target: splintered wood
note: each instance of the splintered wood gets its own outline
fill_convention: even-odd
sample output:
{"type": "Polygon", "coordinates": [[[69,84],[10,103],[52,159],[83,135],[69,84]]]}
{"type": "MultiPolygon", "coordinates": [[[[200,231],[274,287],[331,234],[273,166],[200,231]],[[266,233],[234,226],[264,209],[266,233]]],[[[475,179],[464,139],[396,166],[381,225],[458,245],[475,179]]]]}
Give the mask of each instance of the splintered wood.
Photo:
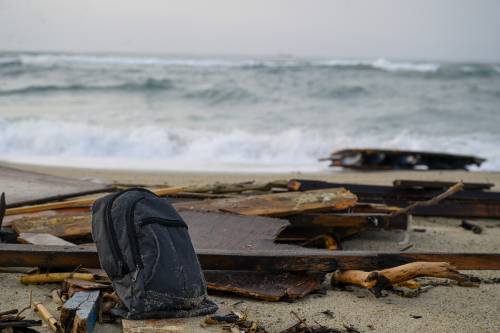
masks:
{"type": "Polygon", "coordinates": [[[91,333],[97,320],[99,308],[100,291],[82,291],[74,294],[61,308],[61,317],[60,322],[65,332],[78,333],[91,333]]]}
{"type": "Polygon", "coordinates": [[[262,216],[286,216],[306,212],[343,210],[351,207],[355,205],[357,201],[357,197],[350,192],[342,188],[311,191],[302,193],[294,192],[280,193],[238,198],[233,198],[209,200],[201,202],[176,203],[175,207],[180,210],[219,211],[243,215],[262,216]]]}

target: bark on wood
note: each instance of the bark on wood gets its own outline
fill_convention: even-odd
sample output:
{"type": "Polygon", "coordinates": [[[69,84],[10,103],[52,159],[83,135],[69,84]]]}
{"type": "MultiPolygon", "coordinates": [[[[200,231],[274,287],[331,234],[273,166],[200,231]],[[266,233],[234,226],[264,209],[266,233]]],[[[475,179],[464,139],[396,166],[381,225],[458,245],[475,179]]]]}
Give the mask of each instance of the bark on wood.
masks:
{"type": "Polygon", "coordinates": [[[98,317],[100,298],[100,291],[83,291],[75,293],[68,301],[66,301],[61,309],[61,316],[60,321],[64,330],[67,331],[67,327],[71,328],[70,333],[91,333],[94,327],[98,317]]]}
{"type": "Polygon", "coordinates": [[[67,279],[72,279],[70,278],[89,281],[94,281],[95,279],[94,275],[89,273],[48,273],[46,274],[37,274],[27,275],[21,276],[20,280],[22,284],[49,283],[55,283],[62,282],[67,279]]]}
{"type": "Polygon", "coordinates": [[[182,210],[189,210],[210,211],[214,212],[221,211],[244,215],[261,216],[284,216],[298,214],[304,212],[341,210],[346,209],[355,205],[357,201],[356,196],[343,188],[315,191],[311,191],[304,193],[280,193],[247,197],[209,200],[203,202],[175,204],[175,208],[182,210]]]}
{"type": "MultiPolygon", "coordinates": [[[[202,268],[208,270],[287,271],[308,271],[331,272],[337,270],[348,270],[352,269],[371,270],[383,269],[418,261],[441,262],[447,262],[461,270],[500,270],[500,253],[457,253],[435,252],[385,252],[363,251],[329,251],[298,248],[298,250],[288,250],[266,251],[250,250],[242,251],[206,250],[200,249],[196,250],[202,268]]],[[[0,267],[41,267],[62,269],[79,267],[98,268],[100,267],[96,249],[82,247],[40,246],[25,244],[0,244],[0,267]]]]}
{"type": "Polygon", "coordinates": [[[446,262],[415,262],[379,271],[373,271],[369,272],[358,270],[336,271],[332,277],[332,283],[354,284],[369,289],[378,297],[381,295],[381,291],[387,287],[397,284],[403,283],[418,277],[432,277],[452,279],[457,281],[462,282],[467,280],[467,276],[458,272],[455,267],[446,262]]]}
{"type": "Polygon", "coordinates": [[[56,318],[53,316],[43,304],[39,302],[36,302],[32,305],[34,305],[35,312],[47,323],[50,329],[54,332],[58,332],[60,329],[60,325],[56,318]]]}

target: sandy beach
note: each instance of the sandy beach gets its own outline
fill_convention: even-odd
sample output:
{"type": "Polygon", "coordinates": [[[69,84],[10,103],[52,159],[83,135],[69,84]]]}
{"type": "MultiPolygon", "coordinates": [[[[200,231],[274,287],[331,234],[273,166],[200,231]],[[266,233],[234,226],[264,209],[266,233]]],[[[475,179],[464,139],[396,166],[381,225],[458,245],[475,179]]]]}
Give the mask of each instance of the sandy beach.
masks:
{"type": "MultiPolygon", "coordinates": [[[[500,328],[500,284],[483,284],[479,288],[451,287],[437,287],[415,298],[404,298],[393,294],[377,299],[369,291],[353,287],[350,291],[332,290],[326,281],[324,285],[326,295],[314,294],[294,303],[271,303],[233,297],[211,296],[222,307],[230,307],[237,302],[236,309],[247,310],[249,318],[259,321],[272,332],[279,332],[296,322],[289,312],[295,311],[308,320],[312,325],[315,321],[330,327],[344,329],[344,325],[350,325],[362,332],[498,332],[500,328]],[[321,313],[327,310],[333,311],[333,318],[321,313]]],[[[121,171],[89,169],[75,169],[26,165],[13,165],[18,168],[68,177],[113,183],[153,185],[186,185],[219,182],[232,182],[254,180],[261,181],[278,179],[301,178],[318,179],[345,182],[376,184],[389,184],[397,178],[434,180],[492,182],[498,191],[500,184],[500,172],[408,172],[404,171],[384,172],[343,172],[268,174],[208,173],[121,171]]],[[[365,231],[358,237],[343,244],[345,250],[378,250],[397,251],[409,244],[413,244],[412,251],[500,252],[500,224],[495,220],[475,220],[485,228],[482,234],[475,234],[460,227],[460,220],[454,219],[414,217],[409,232],[409,243],[401,243],[405,237],[404,232],[375,231],[365,231]],[[413,232],[414,227],[425,228],[426,232],[413,232]]],[[[50,300],[50,291],[56,287],[50,285],[26,287],[20,284],[17,274],[0,274],[2,292],[0,299],[3,308],[23,307],[27,301],[29,290],[33,290],[33,299],[43,301],[55,312],[55,306],[50,300]]],[[[207,329],[199,327],[200,320],[191,320],[188,332],[221,332],[220,326],[207,329]]],[[[121,332],[121,327],[117,324],[97,325],[97,332],[121,332]]],[[[482,277],[499,277],[498,272],[491,271],[469,272],[482,277]]]]}

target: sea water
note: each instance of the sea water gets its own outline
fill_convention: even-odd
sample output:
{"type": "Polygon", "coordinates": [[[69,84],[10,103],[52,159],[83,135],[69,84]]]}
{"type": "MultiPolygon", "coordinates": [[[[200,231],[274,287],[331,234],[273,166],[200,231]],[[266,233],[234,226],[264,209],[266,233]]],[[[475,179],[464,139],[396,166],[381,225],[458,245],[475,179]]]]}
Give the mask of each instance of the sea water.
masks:
{"type": "Polygon", "coordinates": [[[261,57],[125,55],[115,54],[78,54],[2,52],[0,56],[0,159],[13,162],[105,168],[255,172],[308,171],[327,170],[328,164],[317,160],[335,150],[358,147],[412,149],[475,155],[489,159],[480,170],[500,170],[500,64],[459,63],[373,59],[300,58],[289,56],[261,57]]]}

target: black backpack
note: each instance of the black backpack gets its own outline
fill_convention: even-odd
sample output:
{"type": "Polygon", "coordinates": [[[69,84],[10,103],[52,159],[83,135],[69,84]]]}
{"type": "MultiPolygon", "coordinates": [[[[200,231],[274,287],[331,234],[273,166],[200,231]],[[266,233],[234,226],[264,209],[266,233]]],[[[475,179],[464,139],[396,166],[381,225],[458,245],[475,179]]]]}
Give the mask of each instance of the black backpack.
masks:
{"type": "Polygon", "coordinates": [[[186,317],[210,314],[217,310],[217,306],[207,298],[206,285],[202,271],[188,233],[186,224],[171,205],[164,199],[145,189],[133,188],[106,196],[97,200],[92,207],[92,233],[97,249],[101,266],[112,280],[114,289],[123,303],[123,308],[114,312],[119,316],[131,319],[186,317]]]}

